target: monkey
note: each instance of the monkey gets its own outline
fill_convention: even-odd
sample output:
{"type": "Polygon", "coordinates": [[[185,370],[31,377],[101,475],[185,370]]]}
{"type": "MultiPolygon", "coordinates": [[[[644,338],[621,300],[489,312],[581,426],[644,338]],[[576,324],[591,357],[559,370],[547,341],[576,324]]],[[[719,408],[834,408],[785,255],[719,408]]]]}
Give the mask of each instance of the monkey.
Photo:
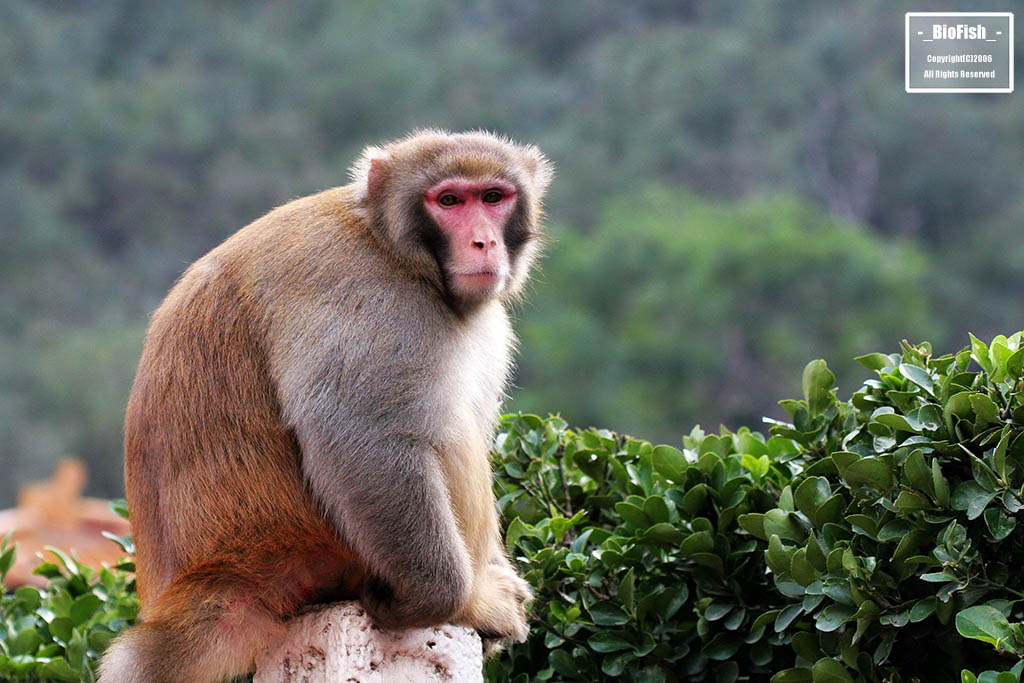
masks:
{"type": "Polygon", "coordinates": [[[506,309],[520,294],[542,246],[542,202],[553,168],[539,149],[484,132],[423,131],[365,150],[350,170],[350,183],[287,203],[241,229],[188,268],[152,316],[125,414],[125,484],[135,546],[139,622],[114,640],[100,662],[100,683],[202,682],[223,680],[252,671],[259,654],[282,637],[287,619],[312,604],[357,598],[377,627],[392,628],[457,623],[477,629],[489,654],[527,635],[526,604],[532,594],[503,549],[488,457],[516,345],[506,309]]]}

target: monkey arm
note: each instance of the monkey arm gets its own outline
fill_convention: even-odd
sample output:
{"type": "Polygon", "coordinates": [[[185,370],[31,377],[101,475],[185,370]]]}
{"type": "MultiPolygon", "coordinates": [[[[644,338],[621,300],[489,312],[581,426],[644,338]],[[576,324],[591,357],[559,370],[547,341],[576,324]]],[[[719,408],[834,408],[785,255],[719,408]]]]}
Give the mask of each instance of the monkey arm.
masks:
{"type": "Polygon", "coordinates": [[[427,337],[398,339],[383,324],[367,330],[359,317],[342,326],[328,328],[315,324],[297,326],[276,338],[281,342],[272,357],[285,421],[297,435],[302,473],[308,488],[344,543],[358,556],[368,577],[363,586],[362,602],[377,622],[389,626],[440,623],[454,616],[465,603],[472,585],[473,565],[457,525],[437,448],[444,441],[437,429],[436,410],[429,392],[430,363],[422,362],[427,337]]]}
{"type": "MultiPolygon", "coordinates": [[[[444,622],[459,610],[467,598],[471,583],[471,566],[452,513],[433,449],[419,438],[391,433],[382,425],[368,426],[364,421],[358,430],[367,434],[367,438],[356,440],[322,427],[299,430],[303,470],[310,489],[345,542],[363,562],[369,574],[361,598],[372,617],[382,625],[393,626],[444,622]]],[[[344,431],[353,432],[351,420],[344,431]]]]}

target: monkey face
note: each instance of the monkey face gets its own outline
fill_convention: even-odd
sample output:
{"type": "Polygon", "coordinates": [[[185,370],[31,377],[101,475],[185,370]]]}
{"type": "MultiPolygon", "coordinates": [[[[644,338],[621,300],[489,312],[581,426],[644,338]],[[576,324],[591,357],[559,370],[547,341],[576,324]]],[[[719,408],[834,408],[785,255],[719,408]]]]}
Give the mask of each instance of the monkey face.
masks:
{"type": "Polygon", "coordinates": [[[428,215],[447,243],[444,267],[448,289],[455,297],[466,302],[480,301],[499,295],[507,284],[510,270],[508,248],[505,237],[505,231],[516,206],[517,194],[515,186],[506,181],[498,179],[471,179],[454,176],[432,186],[423,194],[423,202],[428,215]]]}
{"type": "Polygon", "coordinates": [[[535,147],[518,145],[483,132],[452,134],[441,131],[424,131],[384,146],[367,148],[352,169],[356,205],[367,214],[383,249],[401,262],[403,271],[437,287],[446,305],[462,316],[493,299],[511,300],[520,293],[542,241],[536,228],[541,212],[541,200],[552,174],[549,163],[535,147]]]}

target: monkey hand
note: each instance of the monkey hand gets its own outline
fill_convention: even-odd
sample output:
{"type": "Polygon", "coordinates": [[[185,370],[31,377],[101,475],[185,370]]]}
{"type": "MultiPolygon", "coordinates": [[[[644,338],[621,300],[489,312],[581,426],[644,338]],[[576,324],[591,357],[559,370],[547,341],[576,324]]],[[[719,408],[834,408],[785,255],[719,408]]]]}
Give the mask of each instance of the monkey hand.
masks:
{"type": "Polygon", "coordinates": [[[497,653],[510,641],[523,642],[528,634],[529,628],[526,617],[526,603],[532,596],[529,586],[518,574],[504,555],[499,553],[481,570],[475,581],[474,590],[458,621],[468,624],[479,632],[483,641],[485,658],[497,653]]]}

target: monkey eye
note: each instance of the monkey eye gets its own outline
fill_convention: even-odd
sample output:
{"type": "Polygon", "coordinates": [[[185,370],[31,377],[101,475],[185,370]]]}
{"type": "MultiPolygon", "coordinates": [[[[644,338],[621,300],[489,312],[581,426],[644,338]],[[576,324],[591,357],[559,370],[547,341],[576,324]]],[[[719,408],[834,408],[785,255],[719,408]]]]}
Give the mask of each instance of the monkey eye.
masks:
{"type": "Polygon", "coordinates": [[[500,191],[495,189],[492,189],[487,191],[483,194],[482,201],[489,204],[495,204],[499,202],[504,198],[504,194],[500,191]]]}
{"type": "Polygon", "coordinates": [[[437,200],[439,204],[446,207],[450,207],[456,205],[459,201],[457,196],[449,192],[441,195],[437,200]]]}

